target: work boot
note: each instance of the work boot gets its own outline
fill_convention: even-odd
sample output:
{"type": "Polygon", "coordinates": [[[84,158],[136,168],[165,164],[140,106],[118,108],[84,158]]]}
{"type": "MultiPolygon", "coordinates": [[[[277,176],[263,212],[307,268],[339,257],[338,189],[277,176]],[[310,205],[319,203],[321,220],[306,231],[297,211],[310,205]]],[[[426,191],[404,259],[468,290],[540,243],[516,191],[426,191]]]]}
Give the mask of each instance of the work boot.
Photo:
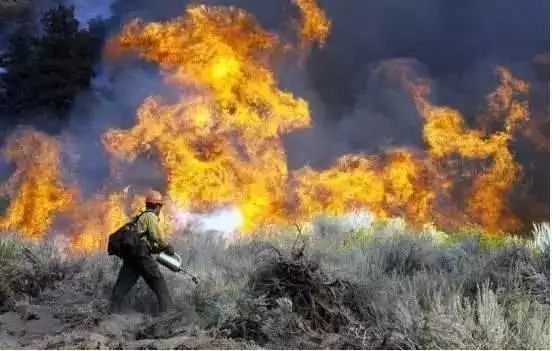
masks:
{"type": "Polygon", "coordinates": [[[162,309],[158,307],[154,309],[153,317],[169,316],[178,313],[178,312],[177,308],[173,305],[169,305],[169,306],[163,309],[162,309]]]}
{"type": "Polygon", "coordinates": [[[170,296],[161,296],[163,297],[158,297],[158,306],[157,311],[159,315],[161,314],[165,314],[174,310],[170,296]]]}

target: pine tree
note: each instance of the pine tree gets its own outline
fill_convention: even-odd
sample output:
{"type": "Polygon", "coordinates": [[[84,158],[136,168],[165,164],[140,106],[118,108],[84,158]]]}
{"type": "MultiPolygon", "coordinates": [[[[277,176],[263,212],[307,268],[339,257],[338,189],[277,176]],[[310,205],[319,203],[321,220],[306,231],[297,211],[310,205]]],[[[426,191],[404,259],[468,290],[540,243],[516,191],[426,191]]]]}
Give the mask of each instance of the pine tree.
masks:
{"type": "Polygon", "coordinates": [[[1,78],[3,91],[0,95],[0,106],[3,112],[7,112],[12,115],[19,115],[43,113],[58,118],[66,117],[78,92],[88,87],[94,75],[94,65],[99,58],[101,49],[101,38],[97,37],[98,29],[93,33],[86,29],[79,28],[79,23],[74,16],[74,11],[72,7],[58,6],[46,12],[41,21],[44,34],[39,38],[33,37],[27,30],[21,30],[12,37],[6,54],[3,60],[7,73],[1,78]]]}
{"type": "Polygon", "coordinates": [[[36,68],[37,56],[36,49],[37,39],[33,37],[28,29],[23,27],[14,33],[10,38],[7,49],[7,54],[3,56],[0,64],[7,72],[1,76],[2,88],[0,91],[0,108],[11,114],[26,110],[32,110],[36,108],[37,104],[35,98],[35,81],[37,74],[37,66],[36,68]]]}
{"type": "Polygon", "coordinates": [[[37,63],[39,85],[37,99],[39,105],[52,112],[62,115],[70,109],[77,92],[89,86],[90,82],[94,75],[93,66],[97,58],[97,44],[95,38],[86,30],[79,30],[79,23],[74,17],[73,9],[60,6],[47,12],[41,21],[46,33],[39,42],[37,52],[39,59],[37,63]]]}

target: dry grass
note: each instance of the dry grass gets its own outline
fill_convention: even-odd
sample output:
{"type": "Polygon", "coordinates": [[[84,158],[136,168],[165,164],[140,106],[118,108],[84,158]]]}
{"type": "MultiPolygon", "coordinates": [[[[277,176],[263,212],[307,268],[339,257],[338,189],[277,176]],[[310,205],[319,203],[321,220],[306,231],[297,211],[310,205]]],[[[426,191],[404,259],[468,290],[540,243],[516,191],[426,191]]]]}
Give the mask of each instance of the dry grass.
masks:
{"type": "MultiPolygon", "coordinates": [[[[304,248],[293,235],[226,242],[216,236],[199,234],[174,237],[175,246],[186,258],[186,265],[201,277],[202,283],[197,287],[183,276],[163,270],[178,308],[170,314],[157,318],[147,317],[156,304],[154,298],[142,282],[129,295],[129,309],[146,313],[145,320],[118,340],[118,345],[133,345],[141,340],[165,340],[166,344],[185,336],[229,341],[274,348],[447,348],[465,349],[492,348],[548,349],[549,331],[549,226],[536,226],[534,241],[508,240],[490,247],[473,236],[444,240],[440,233],[411,233],[398,222],[366,228],[340,229],[338,220],[329,231],[327,221],[323,232],[314,225],[305,235],[304,248]]],[[[19,296],[27,296],[33,304],[49,305],[66,324],[93,330],[109,317],[106,306],[120,264],[117,260],[101,255],[62,260],[48,246],[24,244],[13,238],[2,236],[0,240],[2,294],[7,295],[1,308],[8,311],[19,296]],[[31,254],[24,255],[23,244],[31,254]]]]}

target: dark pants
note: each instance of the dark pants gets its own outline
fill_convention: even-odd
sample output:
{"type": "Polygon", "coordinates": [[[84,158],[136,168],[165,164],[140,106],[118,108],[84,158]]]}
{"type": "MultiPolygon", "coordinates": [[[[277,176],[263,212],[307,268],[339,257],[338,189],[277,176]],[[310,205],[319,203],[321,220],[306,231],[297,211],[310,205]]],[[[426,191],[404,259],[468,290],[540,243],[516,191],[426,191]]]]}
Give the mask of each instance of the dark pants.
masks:
{"type": "Polygon", "coordinates": [[[153,291],[157,298],[160,313],[166,312],[168,307],[173,304],[165,281],[160,271],[157,262],[149,255],[147,256],[128,259],[123,260],[123,265],[120,271],[112,293],[111,304],[111,310],[114,312],[120,312],[124,298],[135,284],[140,276],[144,279],[147,284],[153,291]]]}

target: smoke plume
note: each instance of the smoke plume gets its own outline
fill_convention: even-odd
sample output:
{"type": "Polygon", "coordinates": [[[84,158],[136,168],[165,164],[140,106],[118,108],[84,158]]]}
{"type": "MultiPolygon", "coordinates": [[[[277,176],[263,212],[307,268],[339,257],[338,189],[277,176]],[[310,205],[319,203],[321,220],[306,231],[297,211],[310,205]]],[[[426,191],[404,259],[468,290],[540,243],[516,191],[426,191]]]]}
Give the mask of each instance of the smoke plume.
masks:
{"type": "MultiPolygon", "coordinates": [[[[301,21],[301,7],[313,0],[205,0],[202,4],[235,6],[251,13],[260,26],[243,26],[256,34],[246,38],[259,48],[245,47],[249,71],[264,77],[267,61],[279,61],[258,87],[269,90],[257,105],[248,98],[249,90],[236,94],[248,111],[263,117],[272,94],[283,100],[284,91],[294,95],[276,109],[283,119],[268,123],[246,138],[261,134],[250,149],[241,144],[231,118],[214,127],[223,131],[203,144],[175,151],[172,141],[188,132],[186,124],[175,126],[173,130],[163,125],[170,137],[146,135],[142,128],[150,114],[165,113],[177,122],[181,111],[196,105],[203,108],[198,81],[215,91],[213,100],[206,105],[222,115],[232,116],[242,106],[229,104],[226,99],[237,90],[213,85],[200,62],[197,67],[178,59],[197,49],[185,47],[170,56],[151,34],[163,28],[169,37],[173,33],[165,21],[184,15],[190,1],[107,0],[96,2],[73,0],[77,16],[81,22],[103,17],[111,37],[127,52],[114,61],[108,44],[104,62],[98,66],[93,88],[77,98],[70,120],[58,137],[68,178],[79,184],[84,199],[100,193],[114,203],[120,200],[114,193],[128,186],[139,188],[153,187],[185,193],[183,201],[201,195],[196,209],[210,209],[215,195],[223,197],[222,205],[241,200],[246,201],[244,208],[286,218],[291,207],[302,215],[310,215],[314,207],[299,203],[319,200],[320,208],[347,209],[351,203],[323,204],[336,188],[328,179],[341,179],[341,172],[360,172],[357,178],[342,178],[344,184],[351,180],[359,182],[354,201],[376,207],[382,216],[404,215],[416,221],[428,218],[433,206],[444,208],[442,217],[471,205],[465,216],[487,221],[494,230],[500,221],[516,224],[518,217],[525,225],[548,218],[549,168],[549,89],[548,2],[543,0],[516,1],[506,0],[449,2],[437,0],[404,1],[396,0],[320,0],[318,4],[331,22],[331,30],[317,38],[296,38],[301,21]],[[233,167],[246,165],[253,168],[236,176],[218,178],[220,169],[213,167],[214,180],[223,179],[240,191],[243,179],[257,171],[260,179],[268,174],[274,154],[284,154],[284,165],[276,167],[277,181],[260,182],[243,193],[195,187],[189,191],[167,181],[166,171],[184,185],[190,175],[175,169],[176,159],[187,157],[201,149],[224,156],[230,149],[247,161],[223,160],[233,167]],[[455,137],[465,137],[486,150],[476,151],[458,146],[445,147],[427,134],[450,129],[455,137]],[[475,188],[479,185],[486,196],[503,199],[490,219],[478,218],[482,204],[475,188]],[[432,193],[445,177],[459,184],[439,196],[432,193]],[[457,169],[482,173],[473,175],[475,185],[462,184],[463,174],[447,174],[457,169]],[[435,128],[434,111],[446,111],[451,124],[435,128]],[[276,196],[259,204],[248,190],[276,196]],[[282,178],[292,194],[273,194],[282,178]],[[501,169],[508,171],[504,186],[493,183],[501,169]],[[368,180],[391,193],[369,193],[368,180]],[[114,167],[113,154],[128,161],[123,168],[114,167]],[[521,113],[501,104],[501,100],[520,107],[521,113]],[[303,101],[308,102],[310,116],[304,116],[303,101]],[[485,166],[472,166],[470,156],[485,166]],[[268,32],[279,35],[275,44],[268,32]],[[224,147],[210,148],[222,140],[224,147]],[[273,73],[277,87],[271,87],[273,73]],[[136,16],[143,22],[131,22],[136,16]]],[[[227,77],[235,67],[222,63],[215,73],[227,77]]],[[[213,24],[216,37],[227,39],[213,24]]],[[[0,164],[1,173],[9,173],[9,166],[0,164]]],[[[177,47],[183,43],[177,40],[171,43],[177,47]]],[[[182,28],[190,29],[183,19],[182,28]]]]}

